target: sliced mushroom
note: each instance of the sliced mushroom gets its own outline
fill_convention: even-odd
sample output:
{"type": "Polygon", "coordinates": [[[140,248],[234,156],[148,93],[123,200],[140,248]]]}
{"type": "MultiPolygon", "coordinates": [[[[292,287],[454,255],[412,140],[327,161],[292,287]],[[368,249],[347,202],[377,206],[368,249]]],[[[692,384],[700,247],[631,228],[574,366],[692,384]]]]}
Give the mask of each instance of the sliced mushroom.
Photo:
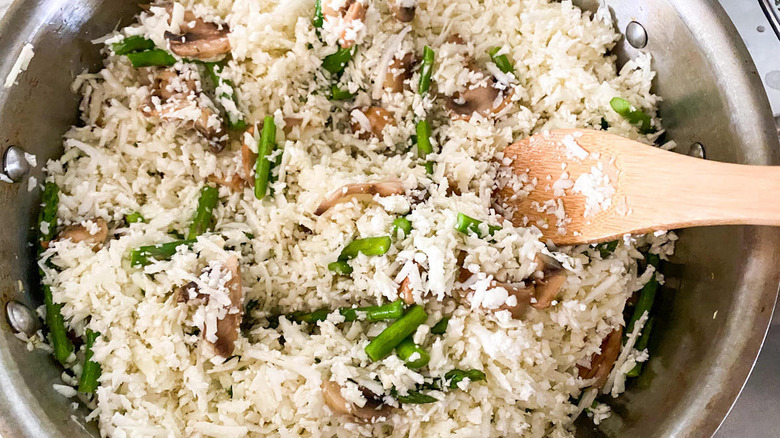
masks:
{"type": "Polygon", "coordinates": [[[204,303],[208,301],[208,295],[201,293],[199,287],[197,283],[192,281],[185,285],[175,288],[173,292],[177,302],[180,303],[188,303],[194,300],[198,300],[204,303]]]}
{"type": "Polygon", "coordinates": [[[224,358],[230,357],[234,351],[235,343],[238,338],[240,326],[243,314],[243,297],[240,268],[240,264],[237,256],[230,256],[222,266],[232,275],[225,285],[228,291],[231,304],[224,318],[217,320],[216,335],[217,339],[213,346],[216,354],[224,358]]]}
{"type": "MultiPolygon", "coordinates": [[[[389,406],[380,403],[371,397],[367,397],[367,402],[362,408],[353,403],[347,401],[341,393],[342,387],[337,383],[333,381],[327,381],[321,385],[324,402],[331,410],[338,414],[352,416],[356,421],[363,422],[376,422],[383,421],[389,417],[391,410],[389,406]]],[[[365,396],[367,391],[363,391],[365,396]]]]}
{"type": "Polygon", "coordinates": [[[359,139],[367,140],[372,136],[380,138],[384,129],[388,124],[395,125],[395,121],[393,117],[393,113],[381,107],[373,106],[365,109],[356,109],[352,111],[352,129],[354,133],[358,133],[359,139]]]}
{"type": "Polygon", "coordinates": [[[384,89],[394,92],[402,92],[407,82],[411,77],[413,73],[412,68],[415,62],[415,57],[413,53],[408,53],[399,58],[395,57],[388,66],[388,70],[383,85],[384,89]]]}
{"type": "MultiPolygon", "coordinates": [[[[411,279],[409,275],[401,282],[398,293],[399,297],[403,300],[406,305],[411,305],[415,304],[415,300],[413,294],[413,289],[411,285],[411,279]]],[[[415,264],[419,274],[419,264],[415,264]]]]}
{"type": "Polygon", "coordinates": [[[602,388],[606,382],[615,362],[619,355],[622,343],[621,341],[623,329],[622,327],[610,333],[602,342],[601,347],[601,352],[592,356],[590,366],[586,368],[578,365],[579,376],[584,379],[597,379],[593,386],[595,388],[602,388]]]}
{"type": "Polygon", "coordinates": [[[358,0],[348,0],[337,10],[331,7],[331,0],[324,0],[321,7],[324,16],[337,18],[342,16],[343,22],[339,36],[339,42],[342,48],[349,48],[353,46],[356,41],[358,22],[362,21],[365,17],[366,11],[366,6],[358,0]]]}
{"type": "Polygon", "coordinates": [[[170,48],[173,53],[181,57],[195,59],[203,61],[218,61],[230,52],[231,48],[228,36],[230,32],[228,26],[205,21],[201,18],[196,17],[192,12],[186,10],[184,20],[180,28],[181,34],[165,32],[164,36],[169,42],[170,48]]]}
{"type": "Polygon", "coordinates": [[[537,301],[531,305],[538,310],[548,309],[565,282],[567,277],[565,271],[561,270],[557,270],[548,274],[542,279],[535,281],[535,289],[534,296],[537,301]]]}
{"type": "Polygon", "coordinates": [[[494,78],[490,78],[487,84],[468,89],[460,93],[456,93],[445,102],[447,108],[450,113],[451,118],[459,120],[469,121],[475,112],[485,117],[488,117],[497,115],[511,104],[512,91],[507,92],[497,88],[497,83],[494,78]]]}
{"type": "Polygon", "coordinates": [[[226,178],[220,177],[216,175],[212,174],[207,177],[207,181],[212,182],[219,185],[230,188],[232,191],[236,192],[240,191],[244,188],[245,184],[245,180],[236,174],[230,176],[226,178]]]}
{"type": "Polygon", "coordinates": [[[320,204],[314,213],[315,215],[319,216],[338,203],[351,196],[360,195],[377,195],[383,197],[394,195],[403,195],[405,192],[402,182],[394,179],[390,181],[385,181],[370,183],[348,184],[330,193],[320,204]]]}
{"type": "Polygon", "coordinates": [[[413,1],[411,6],[407,6],[408,2],[404,0],[389,0],[389,6],[395,18],[402,22],[406,23],[410,22],[414,19],[415,15],[415,6],[413,1]]]}
{"type": "Polygon", "coordinates": [[[69,240],[75,243],[85,242],[95,251],[99,250],[102,245],[108,237],[108,226],[106,221],[102,218],[97,218],[85,222],[91,222],[92,226],[87,226],[83,223],[75,224],[67,227],[59,233],[57,240],[69,240]]]}
{"type": "Polygon", "coordinates": [[[510,297],[516,297],[516,304],[511,306],[505,304],[494,310],[497,311],[504,310],[508,310],[514,319],[522,319],[531,304],[531,299],[534,294],[534,288],[531,284],[530,286],[517,287],[507,283],[493,282],[493,287],[500,287],[506,290],[510,297]]]}

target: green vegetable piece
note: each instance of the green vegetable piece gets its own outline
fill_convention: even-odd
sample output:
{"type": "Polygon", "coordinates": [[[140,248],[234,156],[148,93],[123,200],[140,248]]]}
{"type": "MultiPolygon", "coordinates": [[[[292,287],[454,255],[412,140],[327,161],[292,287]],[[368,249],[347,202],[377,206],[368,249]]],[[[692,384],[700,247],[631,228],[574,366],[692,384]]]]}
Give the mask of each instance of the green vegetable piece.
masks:
{"type": "Polygon", "coordinates": [[[457,384],[467,378],[472,382],[485,380],[486,376],[484,372],[475,369],[465,370],[453,369],[445,374],[445,380],[449,382],[449,389],[455,389],[458,387],[457,384]]]}
{"type": "Polygon", "coordinates": [[[357,51],[357,46],[353,46],[349,48],[340,48],[334,53],[325,57],[322,63],[322,67],[329,72],[334,75],[341,73],[357,51]]]}
{"type": "Polygon", "coordinates": [[[393,320],[401,318],[403,316],[404,304],[402,300],[398,300],[391,303],[379,306],[371,306],[359,308],[342,308],[338,310],[345,318],[345,322],[352,322],[357,320],[360,313],[365,313],[365,320],[369,322],[375,322],[385,320],[393,320]]]}
{"type": "Polygon", "coordinates": [[[408,391],[407,395],[399,395],[394,389],[392,396],[402,404],[424,404],[433,403],[439,400],[429,395],[423,394],[418,391],[408,391]]]}
{"type": "Polygon", "coordinates": [[[348,100],[353,98],[356,96],[347,90],[343,90],[334,83],[331,87],[331,92],[330,99],[336,101],[348,100]]]}
{"type": "Polygon", "coordinates": [[[134,68],[150,67],[154,66],[161,67],[169,67],[176,63],[176,59],[174,57],[164,50],[158,49],[154,49],[141,52],[135,52],[126,54],[134,68]]]}
{"type": "MultiPolygon", "coordinates": [[[[221,74],[223,69],[222,65],[218,63],[205,63],[211,79],[215,87],[218,88],[225,86],[229,87],[230,92],[222,92],[218,97],[223,100],[228,100],[233,102],[238,109],[238,100],[235,90],[235,86],[232,81],[222,78],[221,74]]],[[[241,131],[246,129],[247,124],[240,112],[236,113],[226,110],[227,122],[228,128],[232,130],[241,131]]]]}
{"type": "Polygon", "coordinates": [[[514,67],[505,54],[497,55],[501,48],[499,47],[493,47],[489,52],[491,59],[496,66],[504,73],[514,73],[514,67]]]}
{"type": "Polygon", "coordinates": [[[411,369],[418,369],[424,367],[430,362],[430,354],[419,345],[415,344],[411,336],[404,339],[395,349],[398,357],[405,362],[407,367],[411,369]]]}
{"type": "Polygon", "coordinates": [[[180,240],[163,244],[144,246],[132,250],[130,256],[131,266],[136,267],[141,267],[149,265],[154,261],[170,260],[171,257],[176,253],[176,249],[181,246],[186,246],[191,247],[197,240],[180,240]]]}
{"type": "Polygon", "coordinates": [[[151,40],[139,35],[127,37],[120,41],[113,44],[112,49],[116,55],[126,55],[130,53],[150,50],[155,48],[155,43],[151,40]]]}
{"type": "Polygon", "coordinates": [[[435,53],[430,47],[426,45],[423,52],[423,57],[421,65],[421,74],[418,89],[418,94],[423,95],[429,91],[434,64],[435,53]]]}
{"type": "MultiPolygon", "coordinates": [[[[646,311],[649,315],[653,305],[658,286],[658,282],[655,273],[643,287],[641,291],[633,313],[626,327],[625,334],[631,334],[637,321],[638,321],[646,311]]],[[[652,266],[657,270],[660,264],[660,260],[659,256],[652,254],[646,254],[647,265],[652,266]]]]}
{"type": "Polygon", "coordinates": [[[53,355],[61,364],[65,365],[68,359],[74,350],[74,346],[68,336],[68,332],[65,326],[64,318],[61,313],[62,305],[54,303],[50,286],[43,285],[44,302],[46,311],[46,315],[45,322],[49,329],[49,336],[53,350],[53,355]]]}
{"type": "MultiPolygon", "coordinates": [[[[431,140],[431,130],[430,125],[427,120],[421,120],[416,125],[416,136],[419,158],[424,158],[433,151],[431,140]]],[[[428,174],[432,174],[432,162],[425,162],[426,171],[428,174]]]]}
{"type": "Polygon", "coordinates": [[[447,326],[450,319],[449,317],[444,317],[430,329],[432,334],[441,335],[446,333],[447,326]]]}
{"type": "Polygon", "coordinates": [[[198,206],[187,236],[187,240],[193,240],[207,231],[212,222],[213,211],[217,204],[219,197],[218,189],[210,186],[204,186],[201,191],[200,197],[198,201],[198,206]]]}
{"type": "Polygon", "coordinates": [[[42,206],[38,218],[38,229],[40,233],[39,242],[47,242],[53,239],[56,234],[56,225],[59,197],[59,188],[55,182],[45,182],[44,189],[42,196],[42,206]],[[47,231],[45,232],[41,231],[40,225],[44,223],[49,224],[43,228],[47,231]]]}
{"type": "Polygon", "coordinates": [[[315,4],[314,17],[312,22],[314,27],[318,29],[323,27],[324,19],[322,8],[321,0],[316,0],[315,4]]]}
{"type": "MultiPolygon", "coordinates": [[[[655,322],[655,318],[650,318],[648,320],[643,328],[635,347],[639,351],[645,350],[648,346],[651,333],[655,322]]],[[[635,378],[640,376],[643,370],[645,362],[639,362],[627,373],[627,377],[635,378]]]]}
{"type": "Polygon", "coordinates": [[[353,268],[349,265],[347,261],[343,260],[340,260],[335,262],[328,264],[327,268],[331,271],[341,275],[349,275],[353,272],[353,268]]]}
{"type": "Polygon", "coordinates": [[[389,355],[393,350],[397,346],[406,338],[416,331],[417,328],[426,321],[428,316],[423,307],[414,305],[407,313],[384,330],[365,347],[365,352],[373,362],[383,359],[389,355]]]}
{"type": "Polygon", "coordinates": [[[98,386],[98,380],[102,371],[100,364],[92,360],[94,355],[93,348],[95,341],[100,334],[88,329],[86,333],[85,355],[85,359],[78,387],[78,391],[82,393],[89,394],[94,393],[98,386]]]}
{"type": "Polygon", "coordinates": [[[434,163],[430,161],[424,163],[424,168],[426,169],[426,173],[429,175],[433,174],[433,165],[434,163]]]}
{"type": "Polygon", "coordinates": [[[613,241],[600,243],[601,244],[596,245],[596,249],[598,250],[600,254],[602,259],[605,259],[615,251],[619,243],[618,239],[613,241]]]}
{"type": "Polygon", "coordinates": [[[133,212],[125,216],[125,220],[128,224],[137,223],[143,223],[146,221],[145,220],[141,214],[137,212],[133,212]]]}
{"type": "Polygon", "coordinates": [[[339,260],[348,260],[356,257],[360,253],[369,256],[382,255],[388,252],[391,245],[391,240],[390,236],[381,236],[379,237],[374,237],[354,240],[343,249],[339,257],[339,260]]]}
{"type": "Polygon", "coordinates": [[[654,132],[654,128],[652,126],[652,118],[641,110],[634,107],[625,99],[619,97],[615,97],[610,101],[610,105],[614,111],[632,124],[640,126],[640,132],[643,134],[648,134],[654,132]]]}
{"type": "Polygon", "coordinates": [[[276,128],[273,116],[266,116],[264,120],[261,136],[258,147],[258,157],[256,161],[255,172],[255,181],[254,194],[257,199],[263,199],[266,195],[271,169],[271,162],[268,157],[272,154],[276,146],[276,128]]]}
{"type": "Polygon", "coordinates": [[[299,323],[307,323],[312,324],[317,322],[326,320],[330,310],[326,308],[322,308],[310,313],[300,312],[294,312],[288,317],[292,320],[299,323]]]}
{"type": "MultiPolygon", "coordinates": [[[[481,238],[485,238],[484,233],[480,229],[481,221],[472,218],[462,213],[458,213],[457,220],[455,227],[456,230],[464,234],[468,235],[472,232],[481,238]]],[[[502,227],[499,226],[488,225],[488,234],[491,236],[502,227]]]]}
{"type": "Polygon", "coordinates": [[[405,217],[399,217],[393,221],[392,237],[398,237],[398,230],[403,231],[403,235],[402,238],[404,238],[410,234],[412,230],[412,225],[410,221],[405,217]]]}

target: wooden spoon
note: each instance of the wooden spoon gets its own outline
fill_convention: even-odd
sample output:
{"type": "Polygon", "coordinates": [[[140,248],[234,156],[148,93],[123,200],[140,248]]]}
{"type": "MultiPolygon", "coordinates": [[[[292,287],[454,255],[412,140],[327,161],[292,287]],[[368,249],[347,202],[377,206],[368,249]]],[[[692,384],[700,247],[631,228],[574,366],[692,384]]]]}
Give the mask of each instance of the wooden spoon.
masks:
{"type": "Polygon", "coordinates": [[[780,225],[780,167],[737,165],[704,160],[666,151],[602,131],[584,130],[555,130],[536,135],[513,144],[504,150],[504,164],[508,163],[514,175],[528,174],[530,181],[536,180],[535,188],[526,186],[527,196],[513,196],[518,185],[509,184],[497,192],[497,201],[505,210],[505,214],[517,226],[536,224],[542,231],[545,238],[560,246],[609,241],[625,235],[698,226],[738,224],[749,225],[780,225]],[[544,207],[558,205],[560,199],[565,213],[565,222],[554,215],[558,208],[544,207]]]}

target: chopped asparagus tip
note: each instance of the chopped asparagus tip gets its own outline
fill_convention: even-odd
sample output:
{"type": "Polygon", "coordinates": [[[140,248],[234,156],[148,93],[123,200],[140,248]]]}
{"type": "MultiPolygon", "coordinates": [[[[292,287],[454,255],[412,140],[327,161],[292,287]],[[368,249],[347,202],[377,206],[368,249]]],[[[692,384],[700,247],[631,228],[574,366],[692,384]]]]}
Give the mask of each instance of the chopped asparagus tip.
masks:
{"type": "Polygon", "coordinates": [[[141,214],[137,212],[133,212],[125,216],[125,220],[128,224],[137,223],[143,223],[146,221],[145,220],[141,214]]]}
{"type": "Polygon", "coordinates": [[[391,394],[398,401],[403,404],[424,404],[433,403],[439,400],[429,395],[424,394],[418,391],[410,391],[405,395],[397,394],[397,391],[393,390],[391,394]]]}
{"type": "Polygon", "coordinates": [[[514,67],[505,54],[497,55],[501,48],[499,47],[493,47],[489,52],[491,59],[496,66],[504,73],[514,73],[514,67]]]}
{"type": "Polygon", "coordinates": [[[414,305],[407,313],[384,330],[365,347],[365,352],[373,362],[383,359],[389,355],[397,345],[401,343],[404,339],[414,333],[418,327],[426,321],[428,316],[423,307],[414,305]]]}
{"type": "Polygon", "coordinates": [[[321,0],[316,0],[315,5],[313,22],[313,26],[318,29],[323,27],[324,19],[322,8],[321,0]]]}
{"type": "Polygon", "coordinates": [[[349,265],[347,261],[340,260],[332,263],[328,264],[327,269],[340,275],[349,275],[353,272],[353,268],[349,265]]]}
{"type": "Polygon", "coordinates": [[[176,249],[181,246],[186,246],[191,247],[197,240],[180,240],[178,241],[170,242],[163,244],[144,246],[142,246],[131,251],[130,259],[132,267],[141,267],[149,265],[154,261],[169,260],[176,253],[176,249]]]}
{"type": "Polygon", "coordinates": [[[217,204],[219,198],[219,194],[216,188],[209,186],[204,186],[201,192],[196,211],[191,225],[187,237],[188,240],[192,240],[206,232],[211,224],[213,214],[213,210],[217,204]]]}
{"type": "Polygon", "coordinates": [[[44,284],[43,290],[46,313],[45,321],[49,329],[49,336],[52,347],[54,351],[53,355],[61,364],[65,365],[68,359],[74,350],[74,346],[68,336],[68,332],[65,326],[64,318],[61,313],[62,305],[54,303],[50,286],[44,284]]]}
{"type": "MultiPolygon", "coordinates": [[[[481,221],[472,218],[462,213],[458,213],[455,229],[460,232],[467,235],[473,233],[481,238],[485,237],[480,229],[481,221]]],[[[491,236],[502,227],[499,226],[488,225],[488,234],[491,236]]]]}
{"type": "Polygon", "coordinates": [[[643,134],[648,134],[654,132],[654,130],[651,117],[641,110],[634,107],[625,99],[619,97],[615,97],[610,101],[610,105],[614,111],[632,124],[640,126],[640,132],[643,134]]]}
{"type": "Polygon", "coordinates": [[[343,249],[339,257],[339,260],[348,260],[356,257],[360,253],[369,256],[382,255],[388,252],[391,245],[391,240],[390,236],[381,236],[379,237],[374,237],[354,240],[343,249]]]}
{"type": "Polygon", "coordinates": [[[176,63],[176,59],[174,57],[164,50],[158,49],[149,50],[140,52],[134,52],[126,54],[134,68],[151,67],[155,66],[160,67],[169,67],[176,63]]]}
{"type": "Polygon", "coordinates": [[[410,234],[412,230],[412,225],[410,221],[405,217],[399,217],[393,221],[392,237],[398,237],[398,230],[403,231],[403,235],[402,238],[404,238],[410,234]]]}
{"type": "Polygon", "coordinates": [[[300,323],[307,323],[312,324],[317,322],[326,320],[328,315],[330,312],[328,308],[323,308],[310,313],[300,312],[295,312],[290,315],[289,318],[294,321],[300,323]]]}
{"type": "MultiPolygon", "coordinates": [[[[655,318],[649,318],[644,326],[635,346],[636,350],[641,351],[647,349],[655,318]]],[[[639,362],[627,373],[627,377],[633,377],[631,378],[639,377],[642,373],[644,366],[645,362],[639,362]]]]}
{"type": "Polygon", "coordinates": [[[325,57],[322,63],[322,67],[329,72],[334,75],[342,72],[355,53],[358,46],[353,46],[349,48],[340,48],[334,53],[325,57]]]}
{"type": "MultiPolygon", "coordinates": [[[[625,334],[631,334],[637,321],[641,318],[644,313],[648,313],[650,315],[658,287],[658,282],[654,273],[649,281],[644,285],[639,294],[639,298],[637,302],[632,315],[626,327],[625,334]]],[[[651,254],[646,254],[646,258],[648,267],[651,266],[657,270],[660,263],[660,259],[657,255],[651,254]]]]}
{"type": "Polygon", "coordinates": [[[258,157],[256,161],[255,172],[255,184],[254,191],[256,199],[262,199],[265,197],[270,176],[271,166],[271,162],[268,157],[274,151],[276,144],[276,128],[273,116],[266,116],[264,122],[260,140],[258,147],[258,157]]]}
{"type": "Polygon", "coordinates": [[[449,381],[448,385],[450,389],[455,389],[458,387],[457,384],[467,378],[472,382],[485,380],[486,376],[484,372],[474,369],[466,370],[454,369],[444,374],[445,381],[449,381]]]}
{"type": "Polygon", "coordinates": [[[336,85],[334,83],[331,87],[331,92],[330,99],[336,101],[347,100],[351,99],[356,96],[347,90],[343,90],[336,85]]]}
{"type": "Polygon", "coordinates": [[[55,182],[45,182],[42,198],[42,207],[39,213],[38,222],[38,229],[40,233],[39,242],[46,242],[52,240],[56,234],[56,224],[59,199],[59,188],[55,182]],[[48,224],[41,229],[41,225],[44,223],[48,224]]]}
{"type": "Polygon", "coordinates": [[[139,35],[127,37],[120,41],[113,44],[112,49],[116,55],[126,55],[130,53],[142,51],[150,50],[155,48],[155,43],[151,40],[139,35]]]}
{"type": "MultiPolygon", "coordinates": [[[[205,63],[211,79],[216,89],[229,89],[230,91],[224,91],[217,97],[224,101],[232,101],[236,108],[238,108],[238,101],[235,89],[235,85],[232,81],[222,78],[221,74],[223,69],[223,65],[216,63],[205,63]]],[[[229,111],[225,111],[227,116],[227,124],[229,129],[236,131],[242,131],[246,129],[247,124],[240,112],[229,111]]],[[[226,105],[222,104],[223,108],[226,105]]]]}
{"type": "Polygon", "coordinates": [[[79,380],[78,391],[82,393],[89,394],[94,393],[98,386],[98,380],[102,371],[100,364],[92,360],[94,355],[93,348],[95,341],[100,334],[88,329],[86,333],[85,356],[84,364],[82,370],[82,374],[79,380]]]}
{"type": "Polygon", "coordinates": [[[429,91],[435,56],[434,51],[428,46],[424,46],[423,59],[421,65],[421,74],[418,89],[418,93],[422,95],[426,94],[429,91]]]}
{"type": "Polygon", "coordinates": [[[385,320],[393,320],[401,318],[403,315],[404,304],[402,300],[398,300],[396,301],[385,305],[377,306],[373,306],[358,308],[342,308],[338,310],[345,318],[345,322],[352,322],[358,319],[359,314],[365,314],[365,321],[374,322],[385,320]]]}
{"type": "Polygon", "coordinates": [[[598,250],[600,254],[602,259],[606,258],[613,253],[616,249],[620,241],[616,240],[614,241],[606,242],[596,245],[596,249],[598,250]]]}
{"type": "Polygon", "coordinates": [[[450,319],[449,317],[444,317],[430,329],[432,334],[441,335],[446,333],[447,326],[450,319]]]}
{"type": "Polygon", "coordinates": [[[411,369],[418,369],[427,365],[430,360],[430,354],[425,349],[414,343],[411,336],[404,339],[401,343],[396,346],[396,353],[399,358],[405,362],[407,367],[411,369]]]}

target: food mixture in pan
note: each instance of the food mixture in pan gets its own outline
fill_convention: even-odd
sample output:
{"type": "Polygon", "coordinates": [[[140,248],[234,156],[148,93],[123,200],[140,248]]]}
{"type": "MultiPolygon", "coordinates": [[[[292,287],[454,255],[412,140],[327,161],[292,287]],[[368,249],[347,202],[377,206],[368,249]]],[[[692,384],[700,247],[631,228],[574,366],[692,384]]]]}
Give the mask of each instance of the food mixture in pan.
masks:
{"type": "Polygon", "coordinates": [[[608,401],[644,370],[660,261],[673,252],[674,234],[659,233],[596,245],[559,248],[540,240],[542,223],[513,226],[492,196],[499,188],[554,184],[562,175],[539,181],[512,175],[501,151],[513,141],[556,128],[602,129],[653,145],[662,137],[648,56],[641,55],[618,70],[611,50],[620,39],[606,11],[585,13],[565,0],[189,0],[146,6],[134,23],[96,41],[106,55],[102,70],[77,76],[72,89],[81,94],[81,122],[65,135],[63,157],[48,162],[40,226],[40,268],[44,285],[46,329],[29,341],[48,350],[66,368],[57,392],[87,404],[104,437],[372,436],[573,437],[575,418],[587,415],[597,423],[609,415],[608,401]]]}

